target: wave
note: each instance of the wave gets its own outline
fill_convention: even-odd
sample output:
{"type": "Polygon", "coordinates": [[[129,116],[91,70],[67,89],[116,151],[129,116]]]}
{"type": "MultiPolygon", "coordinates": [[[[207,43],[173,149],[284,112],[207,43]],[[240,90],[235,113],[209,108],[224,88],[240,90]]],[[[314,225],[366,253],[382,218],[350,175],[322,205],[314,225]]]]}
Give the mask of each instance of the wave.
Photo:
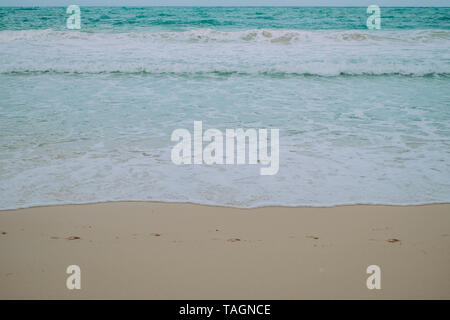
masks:
{"type": "Polygon", "coordinates": [[[334,71],[322,72],[318,71],[304,72],[263,71],[255,72],[214,70],[210,71],[179,72],[171,71],[153,71],[144,69],[133,71],[116,70],[102,71],[87,71],[47,69],[43,70],[26,70],[2,71],[0,74],[5,75],[36,75],[49,74],[62,75],[66,74],[79,75],[126,75],[159,76],[191,77],[214,76],[224,77],[235,76],[261,76],[277,78],[300,77],[344,77],[367,76],[390,76],[413,77],[441,77],[445,78],[450,77],[450,70],[445,72],[439,71],[434,71],[418,70],[386,72],[380,71],[334,71]]]}
{"type": "Polygon", "coordinates": [[[173,32],[136,32],[106,33],[83,31],[57,31],[49,29],[41,30],[6,30],[0,31],[0,42],[23,41],[55,41],[65,39],[96,40],[124,40],[129,39],[163,41],[211,42],[228,42],[232,41],[251,42],[284,43],[307,42],[321,42],[325,41],[338,42],[398,42],[425,43],[445,41],[450,41],[450,30],[441,30],[437,29],[421,30],[370,31],[356,30],[316,30],[312,31],[289,29],[257,29],[234,31],[222,31],[206,28],[200,28],[187,31],[173,32]]]}
{"type": "Polygon", "coordinates": [[[279,77],[312,76],[388,76],[392,75],[425,77],[450,75],[450,30],[418,30],[384,31],[315,31],[262,29],[224,32],[210,29],[194,29],[189,31],[173,32],[95,33],[90,32],[42,30],[0,31],[0,49],[2,60],[0,64],[0,74],[41,74],[45,73],[62,74],[130,74],[184,76],[256,76],[279,77]]]}

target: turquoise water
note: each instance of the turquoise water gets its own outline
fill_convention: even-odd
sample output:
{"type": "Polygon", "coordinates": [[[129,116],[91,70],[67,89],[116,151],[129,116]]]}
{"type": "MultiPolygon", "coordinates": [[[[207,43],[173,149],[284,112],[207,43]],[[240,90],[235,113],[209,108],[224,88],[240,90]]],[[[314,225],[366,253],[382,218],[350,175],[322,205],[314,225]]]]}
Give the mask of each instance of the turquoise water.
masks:
{"type": "MultiPolygon", "coordinates": [[[[237,8],[229,7],[153,7],[148,8],[114,7],[82,7],[82,26],[84,31],[93,32],[103,31],[120,32],[143,31],[185,31],[194,28],[209,28],[225,31],[255,29],[342,30],[366,29],[367,13],[364,7],[339,8],[313,7],[241,7],[237,8]]],[[[450,8],[382,8],[382,29],[450,29],[450,8]]],[[[66,16],[64,7],[54,8],[37,8],[0,8],[0,30],[17,30],[40,29],[65,30],[66,16]]]]}
{"type": "Polygon", "coordinates": [[[0,209],[59,203],[81,203],[114,200],[144,200],[183,201],[244,207],[267,205],[329,205],[359,203],[412,204],[450,201],[450,8],[381,8],[382,30],[366,30],[366,8],[85,8],[81,7],[82,30],[67,30],[65,8],[0,8],[0,209]],[[170,134],[177,128],[193,129],[193,120],[202,120],[204,128],[280,128],[280,170],[275,176],[259,176],[259,166],[177,166],[172,163],[170,134]]]}

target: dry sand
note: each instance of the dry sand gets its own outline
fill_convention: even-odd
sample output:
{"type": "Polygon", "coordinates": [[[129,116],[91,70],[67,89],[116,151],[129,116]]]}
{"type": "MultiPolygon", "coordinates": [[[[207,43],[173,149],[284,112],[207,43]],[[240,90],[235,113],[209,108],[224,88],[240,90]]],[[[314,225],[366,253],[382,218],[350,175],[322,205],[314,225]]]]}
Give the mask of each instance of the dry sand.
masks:
{"type": "Polygon", "coordinates": [[[254,209],[238,209],[187,204],[136,202],[41,207],[0,212],[0,298],[63,299],[79,298],[196,299],[336,299],[425,298],[450,299],[450,204],[400,207],[386,206],[345,206],[330,208],[297,208],[269,207],[254,209]],[[81,267],[81,290],[67,290],[66,285],[66,267],[73,264],[81,267]],[[381,266],[381,290],[368,290],[366,286],[366,268],[373,264],[381,266]]]}

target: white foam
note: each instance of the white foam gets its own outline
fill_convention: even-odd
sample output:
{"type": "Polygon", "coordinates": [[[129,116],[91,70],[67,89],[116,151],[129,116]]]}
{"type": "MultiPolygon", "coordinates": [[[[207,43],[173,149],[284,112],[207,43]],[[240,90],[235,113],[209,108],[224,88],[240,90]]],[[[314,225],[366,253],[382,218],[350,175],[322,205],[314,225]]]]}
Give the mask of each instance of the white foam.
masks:
{"type": "Polygon", "coordinates": [[[142,200],[192,202],[242,207],[269,205],[296,205],[323,206],[354,203],[417,204],[450,201],[449,100],[450,48],[449,31],[432,30],[379,32],[357,31],[256,30],[229,32],[203,29],[177,33],[125,33],[119,34],[53,31],[0,31],[0,209],[37,205],[125,200],[142,200]],[[190,128],[194,120],[202,120],[206,127],[223,128],[280,128],[280,172],[274,177],[260,177],[258,167],[234,166],[177,167],[170,160],[170,132],[178,127],[190,128]],[[143,77],[132,73],[149,73],[143,77]]]}
{"type": "Polygon", "coordinates": [[[334,76],[343,74],[352,75],[373,75],[396,74],[420,76],[438,74],[445,75],[450,74],[450,31],[429,30],[419,31],[372,32],[366,31],[309,31],[287,30],[257,30],[226,32],[221,32],[208,29],[199,29],[185,32],[110,33],[95,33],[42,30],[12,31],[0,31],[0,42],[1,56],[0,73],[110,73],[199,74],[208,73],[284,75],[307,75],[334,76]]]}

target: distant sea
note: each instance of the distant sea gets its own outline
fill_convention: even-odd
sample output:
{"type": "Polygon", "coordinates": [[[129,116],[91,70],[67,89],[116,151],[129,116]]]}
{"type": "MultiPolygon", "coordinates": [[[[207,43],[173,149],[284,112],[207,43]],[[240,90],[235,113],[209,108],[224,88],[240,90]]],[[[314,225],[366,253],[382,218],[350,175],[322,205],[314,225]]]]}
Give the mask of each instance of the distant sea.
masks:
{"type": "Polygon", "coordinates": [[[219,8],[171,7],[126,8],[116,7],[81,7],[81,30],[68,30],[66,8],[0,8],[0,209],[17,208],[39,205],[127,200],[179,201],[242,207],[285,205],[329,206],[343,204],[413,204],[450,202],[450,8],[381,8],[381,30],[366,30],[366,8],[223,7],[219,8]],[[204,128],[280,128],[280,169],[276,176],[259,176],[259,165],[176,166],[172,163],[170,134],[179,127],[193,131],[193,120],[202,120],[204,128]]]}

